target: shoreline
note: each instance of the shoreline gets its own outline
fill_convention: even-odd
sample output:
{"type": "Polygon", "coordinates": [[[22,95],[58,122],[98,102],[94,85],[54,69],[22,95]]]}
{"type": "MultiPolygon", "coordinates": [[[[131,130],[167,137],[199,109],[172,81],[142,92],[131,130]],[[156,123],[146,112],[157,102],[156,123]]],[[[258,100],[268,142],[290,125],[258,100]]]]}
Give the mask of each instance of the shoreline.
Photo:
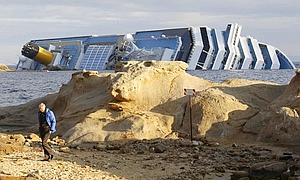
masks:
{"type": "MultiPolygon", "coordinates": [[[[16,118],[13,114],[21,114],[28,119],[28,126],[32,125],[32,118],[31,113],[33,109],[39,101],[49,101],[50,108],[54,108],[54,111],[58,111],[57,117],[68,117],[62,114],[64,106],[69,106],[60,103],[68,103],[72,102],[73,97],[67,97],[66,95],[72,93],[79,98],[88,106],[82,109],[83,117],[77,112],[82,106],[74,104],[76,108],[67,107],[71,113],[71,117],[79,118],[77,122],[82,122],[80,128],[84,128],[84,122],[89,126],[97,121],[92,120],[88,122],[84,121],[85,117],[105,118],[114,121],[107,112],[111,111],[111,113],[124,118],[132,114],[143,121],[144,117],[138,114],[143,113],[150,115],[150,120],[156,123],[169,123],[167,122],[161,122],[157,119],[162,118],[173,124],[172,129],[187,118],[184,112],[188,110],[183,107],[187,100],[183,95],[182,88],[176,86],[195,86],[198,92],[195,97],[195,101],[201,101],[207,107],[202,111],[207,111],[207,115],[203,113],[202,118],[208,118],[208,125],[202,124],[201,126],[201,121],[195,122],[198,129],[201,135],[205,134],[205,131],[209,130],[211,125],[220,122],[215,116],[220,116],[226,119],[235,118],[236,114],[246,119],[259,112],[270,111],[263,108],[274,98],[283,93],[285,88],[290,85],[278,85],[269,82],[238,79],[225,80],[221,83],[216,83],[192,76],[185,72],[184,69],[178,69],[177,63],[157,63],[157,67],[150,67],[149,72],[142,70],[146,67],[138,67],[141,62],[125,67],[125,72],[119,72],[124,78],[114,82],[110,82],[110,78],[118,77],[118,73],[79,72],[73,73],[72,78],[68,83],[62,86],[58,92],[36,99],[24,104],[16,106],[17,109],[12,111],[14,106],[8,107],[1,107],[2,111],[1,115],[3,120],[0,123],[9,127],[9,122],[16,118]],[[173,97],[161,91],[151,92],[146,89],[136,91],[136,83],[140,87],[144,86],[143,78],[147,79],[152,76],[154,81],[165,81],[169,83],[168,77],[164,75],[165,68],[169,68],[168,65],[174,70],[173,74],[168,75],[173,82],[172,77],[181,77],[176,80],[177,85],[171,85],[171,88],[175,88],[173,97]],[[178,119],[174,113],[178,113],[168,107],[168,103],[175,108],[180,108],[180,115],[183,120],[178,119]],[[97,103],[90,100],[85,100],[84,96],[99,98],[97,103]],[[102,104],[98,109],[99,113],[89,113],[95,111],[86,109],[88,108],[94,109],[99,103],[102,104]],[[218,102],[214,107],[208,104],[211,98],[218,102]],[[122,111],[123,116],[113,108],[129,109],[122,111]],[[219,112],[213,112],[216,106],[224,109],[219,112]],[[166,108],[161,100],[170,98],[172,99],[166,101],[166,108]],[[92,83],[103,83],[108,85],[107,87],[94,84],[92,83]],[[26,106],[30,107],[30,115],[25,111],[26,106]],[[147,103],[143,100],[141,101],[139,96],[145,96],[147,103]],[[152,71],[161,71],[156,75],[152,74],[152,71]],[[132,72],[126,72],[128,68],[133,68],[132,72]],[[118,88],[123,88],[125,92],[119,92],[118,88]],[[80,95],[81,91],[86,91],[86,94],[80,95]],[[78,92],[72,89],[79,87],[78,92]],[[268,93],[273,91],[275,96],[268,93]],[[259,106],[259,110],[252,106],[259,106]],[[55,108],[51,103],[57,104],[55,108]],[[134,68],[140,68],[137,72],[134,68]],[[112,90],[111,92],[107,91],[107,88],[112,90]],[[252,97],[252,94],[256,94],[256,97],[252,97]],[[94,90],[98,88],[100,92],[94,90]],[[111,83],[116,85],[109,85],[111,83]],[[188,83],[184,85],[182,83],[188,83]]],[[[187,131],[185,122],[182,127],[179,127],[178,132],[187,131]]],[[[251,133],[254,129],[250,123],[245,131],[251,133]]],[[[160,124],[166,128],[170,127],[166,124],[160,124]]],[[[176,127],[175,130],[168,131],[165,135],[171,132],[176,132],[176,127]]],[[[253,123],[261,123],[254,119],[253,123]]],[[[196,111],[196,120],[199,116],[196,111]]],[[[181,67],[185,63],[179,63],[181,67]]],[[[14,126],[19,123],[15,123],[10,126],[14,126]]],[[[150,127],[155,129],[160,127],[150,127]]],[[[163,89],[166,87],[158,87],[163,89]]],[[[238,123],[234,121],[231,123],[238,123]]],[[[258,116],[257,118],[263,118],[258,116]]]]}
{"type": "MultiPolygon", "coordinates": [[[[300,80],[300,71],[296,71],[296,74],[288,85],[280,85],[269,82],[240,79],[232,79],[219,83],[213,82],[188,74],[185,70],[187,65],[185,63],[155,62],[132,62],[121,66],[117,73],[99,73],[94,71],[80,72],[73,73],[70,81],[62,86],[58,92],[15,107],[6,107],[0,108],[0,126],[14,127],[22,125],[18,131],[24,135],[37,132],[37,123],[34,115],[38,104],[44,102],[56,113],[58,130],[56,134],[67,143],[61,146],[56,146],[58,151],[65,147],[71,152],[82,154],[89,152],[92,157],[99,153],[109,159],[121,154],[120,158],[132,157],[132,167],[138,165],[139,171],[145,171],[139,166],[143,165],[148,168],[147,164],[140,164],[144,157],[152,159],[156,164],[149,169],[155,169],[151,177],[163,172],[165,179],[172,179],[175,172],[176,176],[187,178],[198,177],[212,174],[223,177],[229,177],[242,170],[245,177],[256,177],[252,172],[257,170],[260,176],[267,172],[260,173],[260,166],[276,166],[280,164],[281,171],[276,171],[272,176],[282,175],[291,167],[298,167],[299,159],[299,134],[300,130],[298,110],[299,110],[297,91],[300,80]],[[183,92],[184,88],[196,89],[189,109],[188,97],[183,92]],[[164,172],[169,163],[179,163],[184,162],[185,166],[175,167],[176,171],[164,172]],[[192,126],[194,143],[189,141],[190,127],[189,114],[192,110],[192,126]],[[208,166],[212,169],[198,169],[193,166],[200,168],[208,166]],[[290,142],[290,145],[279,146],[277,145],[290,142]],[[135,157],[144,155],[142,159],[135,159],[135,157]],[[207,159],[206,165],[200,159],[207,159]],[[241,167],[247,166],[246,170],[241,167]]],[[[122,166],[115,165],[111,168],[107,165],[108,169],[123,169],[122,177],[133,178],[126,174],[128,170],[124,170],[122,166]]],[[[102,163],[98,169],[102,170],[106,165],[102,163]]],[[[19,158],[21,162],[27,163],[26,159],[19,158]]],[[[9,133],[13,134],[17,131],[9,131],[5,136],[9,133]]],[[[117,175],[122,172],[114,170],[117,175]]],[[[12,156],[19,156],[13,152],[12,156]]],[[[7,158],[7,163],[12,163],[7,158]]],[[[79,158],[74,155],[72,158],[79,158]]],[[[124,160],[124,165],[128,161],[124,160]]],[[[133,177],[139,179],[137,175],[133,177]]]]}

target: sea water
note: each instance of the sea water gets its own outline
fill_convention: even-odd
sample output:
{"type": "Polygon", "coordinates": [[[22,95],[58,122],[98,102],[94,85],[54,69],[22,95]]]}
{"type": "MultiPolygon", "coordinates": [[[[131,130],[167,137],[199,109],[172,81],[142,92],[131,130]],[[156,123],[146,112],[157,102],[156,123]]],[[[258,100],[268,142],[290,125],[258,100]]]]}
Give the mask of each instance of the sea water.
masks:
{"type": "MultiPolygon", "coordinates": [[[[0,107],[16,105],[25,103],[37,98],[42,97],[50,93],[54,93],[58,92],[62,84],[66,84],[71,78],[71,76],[74,71],[61,71],[39,72],[25,72],[20,71],[18,72],[0,72],[0,107]]],[[[219,82],[223,81],[227,79],[238,78],[269,81],[280,84],[288,84],[291,79],[295,74],[295,70],[235,70],[231,71],[221,70],[210,70],[206,71],[189,71],[190,74],[210,80],[210,81],[219,82]]]]}

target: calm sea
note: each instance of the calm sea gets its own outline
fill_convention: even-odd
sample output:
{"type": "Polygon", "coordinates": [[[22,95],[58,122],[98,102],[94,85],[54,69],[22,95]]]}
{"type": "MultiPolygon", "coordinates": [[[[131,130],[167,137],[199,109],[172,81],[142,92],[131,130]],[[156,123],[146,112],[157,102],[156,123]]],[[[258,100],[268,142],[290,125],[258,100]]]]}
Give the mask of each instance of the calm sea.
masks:
{"type": "MultiPolygon", "coordinates": [[[[57,71],[55,72],[0,72],[0,107],[22,104],[39,97],[42,97],[50,93],[54,93],[58,91],[62,84],[67,83],[71,79],[72,71],[57,71]]],[[[227,71],[220,70],[216,71],[190,71],[189,73],[196,76],[216,82],[219,82],[228,79],[234,78],[238,78],[260,80],[271,81],[280,84],[288,84],[291,79],[295,74],[295,70],[241,70],[227,71]]]]}

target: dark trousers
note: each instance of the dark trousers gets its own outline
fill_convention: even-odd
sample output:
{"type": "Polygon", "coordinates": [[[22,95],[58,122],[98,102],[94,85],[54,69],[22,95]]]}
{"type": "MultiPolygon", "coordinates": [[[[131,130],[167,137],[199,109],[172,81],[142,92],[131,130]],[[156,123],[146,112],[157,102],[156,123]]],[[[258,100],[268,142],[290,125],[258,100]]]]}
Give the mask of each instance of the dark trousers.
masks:
{"type": "Polygon", "coordinates": [[[49,155],[54,155],[54,151],[52,150],[50,146],[47,142],[47,141],[50,137],[51,133],[50,132],[50,128],[48,127],[40,127],[39,130],[40,132],[40,136],[42,140],[42,145],[44,152],[45,157],[48,158],[51,156],[49,155]]]}

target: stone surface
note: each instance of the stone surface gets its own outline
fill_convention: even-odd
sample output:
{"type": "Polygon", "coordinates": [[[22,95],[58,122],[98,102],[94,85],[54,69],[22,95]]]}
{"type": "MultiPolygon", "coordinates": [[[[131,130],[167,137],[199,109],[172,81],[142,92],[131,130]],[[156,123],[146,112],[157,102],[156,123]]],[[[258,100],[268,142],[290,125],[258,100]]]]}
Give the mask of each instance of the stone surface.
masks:
{"type": "Polygon", "coordinates": [[[15,144],[20,145],[24,145],[25,141],[25,137],[23,135],[19,134],[14,134],[16,135],[12,135],[11,134],[10,139],[16,142],[15,144]]]}
{"type": "Polygon", "coordinates": [[[36,134],[34,133],[30,133],[29,138],[32,142],[41,142],[41,141],[40,137],[36,134]]]}
{"type": "MultiPolygon", "coordinates": [[[[4,154],[0,154],[0,176],[12,176],[20,178],[55,179],[150,179],[232,179],[253,179],[257,178],[266,179],[282,177],[293,178],[299,178],[299,160],[296,156],[293,161],[273,158],[272,150],[261,146],[240,144],[236,147],[220,143],[218,146],[210,146],[215,142],[207,142],[200,146],[195,146],[191,141],[184,139],[153,139],[151,140],[143,140],[113,141],[81,144],[78,148],[74,148],[52,146],[57,153],[52,161],[42,161],[43,157],[43,153],[39,146],[30,146],[28,151],[11,152],[4,154]]],[[[284,151],[280,150],[280,155],[291,155],[290,151],[284,151]]],[[[17,141],[11,141],[10,145],[14,145],[17,141]]],[[[280,149],[275,148],[277,152],[280,149]]]]}
{"type": "Polygon", "coordinates": [[[282,174],[288,170],[288,168],[286,162],[264,162],[262,163],[258,163],[253,165],[250,169],[250,177],[253,178],[267,179],[276,178],[280,178],[282,174]]]}
{"type": "Polygon", "coordinates": [[[153,146],[150,147],[150,152],[158,153],[162,153],[166,151],[167,150],[165,146],[160,144],[153,146]]]}
{"type": "MultiPolygon", "coordinates": [[[[179,62],[132,61],[118,65],[118,73],[80,72],[74,73],[70,82],[62,86],[59,92],[13,108],[9,107],[0,108],[1,125],[9,126],[17,123],[25,125],[23,132],[38,132],[35,113],[37,105],[41,102],[45,102],[55,113],[59,121],[56,134],[65,139],[68,145],[90,142],[136,139],[173,138],[183,137],[190,138],[190,116],[189,98],[184,95],[184,88],[195,89],[196,93],[191,99],[192,129],[193,138],[196,139],[204,136],[209,139],[217,139],[217,142],[230,141],[237,143],[244,142],[258,142],[287,143],[294,144],[299,141],[300,125],[299,118],[300,102],[298,94],[300,76],[298,72],[289,85],[279,85],[267,82],[236,79],[227,80],[221,83],[215,83],[189,75],[186,71],[187,64],[179,62]]],[[[57,144],[63,145],[66,143],[53,141],[57,144]]]]}

